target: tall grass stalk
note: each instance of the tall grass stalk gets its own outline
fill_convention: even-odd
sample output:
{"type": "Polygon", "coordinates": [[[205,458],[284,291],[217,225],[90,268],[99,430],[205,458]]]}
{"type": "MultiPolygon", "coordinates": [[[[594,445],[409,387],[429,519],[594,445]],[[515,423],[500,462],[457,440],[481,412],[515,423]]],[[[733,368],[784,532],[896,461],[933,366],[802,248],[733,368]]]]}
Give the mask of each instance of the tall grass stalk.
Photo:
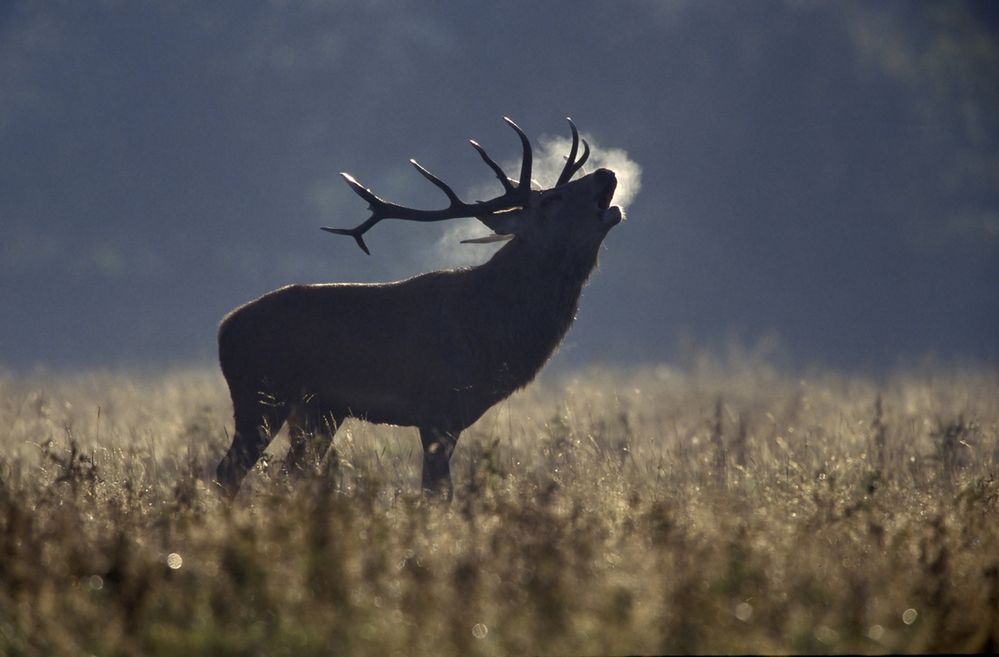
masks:
{"type": "Polygon", "coordinates": [[[154,373],[0,376],[0,655],[61,655],[592,654],[762,652],[895,652],[995,650],[999,612],[999,373],[991,370],[900,374],[881,383],[837,375],[785,376],[764,367],[692,366],[684,371],[655,366],[628,371],[595,370],[538,383],[496,407],[461,437],[453,466],[457,497],[450,507],[429,505],[418,495],[420,456],[416,430],[348,422],[337,435],[334,453],[310,476],[291,482],[280,467],[288,439],[280,434],[231,507],[214,492],[209,476],[230,439],[230,409],[221,377],[210,368],[154,373]]]}

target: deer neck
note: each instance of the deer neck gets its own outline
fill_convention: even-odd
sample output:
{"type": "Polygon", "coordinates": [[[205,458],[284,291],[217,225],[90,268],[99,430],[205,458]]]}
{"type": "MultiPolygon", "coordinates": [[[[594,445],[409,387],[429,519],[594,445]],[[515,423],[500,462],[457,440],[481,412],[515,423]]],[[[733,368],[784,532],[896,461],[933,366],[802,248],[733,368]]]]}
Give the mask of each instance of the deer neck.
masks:
{"type": "Polygon", "coordinates": [[[516,389],[529,383],[556,349],[575,317],[582,288],[596,263],[596,250],[586,252],[570,249],[568,245],[561,249],[540,251],[514,240],[496,253],[491,260],[476,269],[478,299],[480,344],[492,370],[502,373],[496,384],[504,388],[516,389]]]}

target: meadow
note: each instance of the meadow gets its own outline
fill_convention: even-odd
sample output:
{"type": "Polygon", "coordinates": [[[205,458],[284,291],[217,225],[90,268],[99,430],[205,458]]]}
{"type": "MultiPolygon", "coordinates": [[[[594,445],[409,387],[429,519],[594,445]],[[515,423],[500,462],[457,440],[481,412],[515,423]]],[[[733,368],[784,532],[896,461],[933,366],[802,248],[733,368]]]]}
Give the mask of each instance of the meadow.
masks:
{"type": "Polygon", "coordinates": [[[453,460],[456,500],[449,506],[427,504],[418,492],[420,455],[416,430],[349,421],[336,436],[335,453],[301,481],[289,481],[280,471],[287,439],[280,434],[230,506],[212,488],[211,475],[231,436],[231,409],[222,378],[212,367],[153,372],[0,375],[0,655],[455,655],[995,651],[999,644],[999,370],[918,368],[878,379],[821,372],[790,375],[758,363],[720,363],[704,358],[687,366],[585,371],[547,377],[494,408],[462,436],[453,460]]]}

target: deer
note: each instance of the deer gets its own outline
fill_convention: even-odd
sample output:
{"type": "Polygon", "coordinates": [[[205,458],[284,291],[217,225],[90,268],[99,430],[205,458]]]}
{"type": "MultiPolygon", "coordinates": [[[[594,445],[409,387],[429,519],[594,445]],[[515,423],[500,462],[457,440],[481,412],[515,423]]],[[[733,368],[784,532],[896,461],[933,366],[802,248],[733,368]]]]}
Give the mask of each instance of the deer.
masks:
{"type": "Polygon", "coordinates": [[[486,411],[532,381],[558,347],[575,318],[581,292],[595,266],[605,235],[624,218],[621,208],[611,205],[617,183],[615,173],[602,167],[573,180],[591,154],[570,118],[572,142],[563,169],[551,188],[532,187],[532,148],[526,133],[508,117],[503,119],[519,136],[523,155],[518,179],[512,180],[475,140],[469,142],[502,185],[503,193],[489,200],[466,203],[444,182],[412,159],[410,164],[448,197],[449,205],[442,210],[425,210],[396,205],[377,196],[348,173],[340,173],[350,188],[369,205],[369,219],[351,229],[321,227],[326,232],[352,237],[367,255],[371,255],[363,234],[384,219],[426,222],[475,217],[492,232],[485,237],[461,241],[470,243],[507,242],[482,264],[467,268],[434,271],[396,282],[295,284],[282,287],[233,310],[222,321],[218,332],[219,362],[231,396],[235,425],[231,446],[217,467],[215,482],[231,500],[276,433],[287,421],[290,445],[283,465],[285,472],[304,472],[318,463],[329,449],[336,430],[347,418],[417,428],[423,448],[422,490],[429,498],[450,501],[454,495],[449,463],[461,433],[479,419],[486,411]]]}

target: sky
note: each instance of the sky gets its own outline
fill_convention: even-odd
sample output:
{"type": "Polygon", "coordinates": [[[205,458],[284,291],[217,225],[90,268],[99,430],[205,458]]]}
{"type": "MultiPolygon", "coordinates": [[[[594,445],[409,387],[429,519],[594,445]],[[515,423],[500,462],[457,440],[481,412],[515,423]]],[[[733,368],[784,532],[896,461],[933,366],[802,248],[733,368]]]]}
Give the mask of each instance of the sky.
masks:
{"type": "Polygon", "coordinates": [[[232,308],[288,283],[389,280],[444,267],[473,265],[488,258],[490,247],[460,244],[462,225],[384,222],[365,236],[372,255],[318,227],[355,225],[367,216],[365,204],[345,186],[338,172],[348,171],[385,198],[416,207],[441,207],[443,198],[407,164],[412,156],[471,199],[496,183],[466,141],[474,137],[500,162],[517,162],[519,144],[501,118],[510,115],[549,156],[567,137],[567,115],[595,146],[595,157],[620,173],[629,219],[610,233],[556,367],[683,362],[698,353],[757,352],[787,366],[879,371],[920,363],[999,364],[999,9],[995,3],[630,1],[468,3],[464,1],[74,2],[0,1],[0,370],[173,366],[213,360],[218,322],[232,308]]]}

